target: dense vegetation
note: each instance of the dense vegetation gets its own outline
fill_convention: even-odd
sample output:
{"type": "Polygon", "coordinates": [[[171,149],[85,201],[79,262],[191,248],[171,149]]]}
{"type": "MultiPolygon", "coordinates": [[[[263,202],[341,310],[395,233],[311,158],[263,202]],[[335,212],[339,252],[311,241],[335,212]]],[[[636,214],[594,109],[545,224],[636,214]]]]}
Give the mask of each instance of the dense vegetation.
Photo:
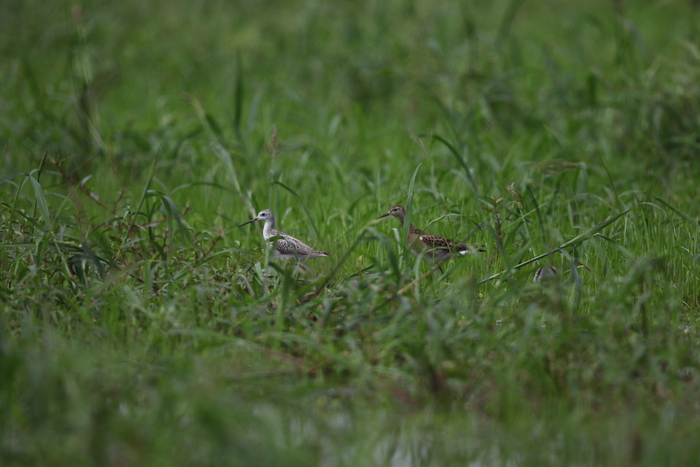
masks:
{"type": "Polygon", "coordinates": [[[460,2],[369,0],[360,2],[276,1],[67,1],[10,0],[0,3],[0,147],[2,162],[0,217],[0,463],[4,465],[358,465],[685,465],[700,460],[699,239],[697,184],[700,173],[700,6],[697,1],[624,2],[607,0],[543,2],[468,0],[460,2]],[[374,221],[394,204],[404,204],[415,225],[447,237],[485,246],[486,252],[446,262],[443,272],[409,253],[397,220],[374,221]],[[332,255],[307,261],[308,270],[273,259],[260,234],[260,225],[237,227],[265,207],[275,211],[281,229],[332,255]],[[554,264],[560,276],[547,284],[532,284],[535,269],[554,264]]]}

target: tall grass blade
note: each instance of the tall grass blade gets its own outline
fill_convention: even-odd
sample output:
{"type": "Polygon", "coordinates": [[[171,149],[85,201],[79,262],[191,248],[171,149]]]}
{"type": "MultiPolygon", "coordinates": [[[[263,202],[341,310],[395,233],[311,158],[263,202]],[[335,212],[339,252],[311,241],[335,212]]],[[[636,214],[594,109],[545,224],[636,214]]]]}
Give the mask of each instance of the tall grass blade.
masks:
{"type": "MultiPolygon", "coordinates": [[[[169,196],[158,194],[168,215],[169,225],[173,219],[177,225],[180,236],[183,242],[187,244],[191,244],[192,240],[189,230],[183,223],[179,210],[175,202],[169,196]]],[[[171,233],[172,231],[172,224],[171,226],[171,233]]]]}
{"type": "Polygon", "coordinates": [[[464,173],[468,180],[474,192],[477,192],[477,187],[474,181],[471,171],[463,158],[457,149],[448,141],[443,137],[439,135],[433,135],[433,139],[441,143],[446,146],[451,154],[452,154],[463,169],[464,173]]]}
{"type": "Polygon", "coordinates": [[[219,144],[214,144],[214,150],[222,162],[223,162],[227,177],[229,181],[234,187],[235,192],[237,193],[244,207],[248,212],[251,217],[253,217],[257,214],[249,198],[242,192],[237,172],[234,165],[231,153],[219,144]]]}
{"type": "MultiPolygon", "coordinates": [[[[157,156],[152,163],[146,178],[136,209],[131,212],[131,216],[127,230],[127,232],[131,232],[135,225],[138,217],[148,196],[155,172],[158,160],[157,156]]],[[[125,235],[112,260],[115,261],[120,257],[130,237],[129,235],[125,235]]]]}
{"type": "Polygon", "coordinates": [[[236,62],[236,74],[235,83],[234,104],[233,127],[240,141],[241,131],[241,125],[243,109],[244,89],[244,85],[243,76],[244,76],[241,58],[239,53],[236,62]]]}
{"type": "MultiPolygon", "coordinates": [[[[548,252],[521,263],[513,267],[512,269],[517,269],[549,256],[566,248],[577,245],[593,237],[598,235],[599,232],[609,225],[613,223],[632,210],[628,209],[611,217],[593,227],[585,232],[562,244],[548,252]]],[[[481,285],[495,279],[511,270],[507,269],[477,282],[476,285],[481,285]]]]}
{"type": "Polygon", "coordinates": [[[45,223],[48,231],[53,231],[53,221],[52,221],[48,205],[42,188],[38,181],[32,176],[28,175],[30,181],[33,187],[35,195],[35,199],[38,205],[40,212],[45,223]]]}
{"type": "Polygon", "coordinates": [[[618,208],[624,207],[623,206],[620,200],[618,191],[606,162],[600,150],[598,148],[597,153],[609,180],[610,186],[614,194],[615,198],[618,208]]]}
{"type": "MultiPolygon", "coordinates": [[[[407,194],[406,203],[406,213],[404,223],[402,227],[402,231],[401,238],[404,245],[406,244],[408,233],[412,220],[412,216],[413,208],[412,210],[414,191],[415,181],[418,173],[423,163],[419,163],[414,172],[410,180],[407,194]]],[[[408,249],[405,251],[409,251],[408,249]]]]}
{"type": "Polygon", "coordinates": [[[273,184],[280,186],[296,197],[300,204],[313,230],[315,235],[318,237],[319,233],[316,225],[308,209],[301,196],[300,196],[293,190],[289,187],[283,183],[276,180],[273,184]]]}
{"type": "Polygon", "coordinates": [[[695,227],[700,227],[700,222],[686,213],[680,210],[667,202],[660,197],[654,196],[654,200],[655,199],[668,208],[681,218],[687,222],[691,225],[695,227]]]}

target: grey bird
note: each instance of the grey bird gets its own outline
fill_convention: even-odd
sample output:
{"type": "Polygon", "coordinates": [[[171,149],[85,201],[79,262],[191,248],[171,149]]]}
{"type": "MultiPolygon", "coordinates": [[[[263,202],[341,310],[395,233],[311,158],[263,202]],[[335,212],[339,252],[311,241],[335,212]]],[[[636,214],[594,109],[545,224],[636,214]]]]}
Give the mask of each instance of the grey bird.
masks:
{"type": "Polygon", "coordinates": [[[545,266],[539,268],[535,273],[533,279],[533,283],[545,283],[551,281],[558,276],[558,271],[556,267],[552,266],[545,266]]]}
{"type": "Polygon", "coordinates": [[[303,261],[309,258],[324,257],[330,256],[328,252],[316,250],[297,239],[293,237],[275,229],[275,216],[271,210],[267,209],[262,211],[253,219],[240,225],[239,227],[261,220],[264,220],[263,236],[266,241],[276,242],[275,247],[275,256],[282,259],[287,259],[294,258],[299,261],[303,261]]]}

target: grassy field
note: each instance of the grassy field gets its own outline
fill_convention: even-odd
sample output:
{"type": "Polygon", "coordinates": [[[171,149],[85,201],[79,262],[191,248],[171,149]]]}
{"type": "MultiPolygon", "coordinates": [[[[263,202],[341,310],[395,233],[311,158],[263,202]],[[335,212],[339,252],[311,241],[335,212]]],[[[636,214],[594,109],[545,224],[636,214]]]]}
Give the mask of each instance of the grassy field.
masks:
{"type": "Polygon", "coordinates": [[[589,1],[527,2],[512,0],[322,2],[311,0],[223,2],[11,0],[0,2],[0,201],[0,465],[287,466],[700,465],[700,209],[697,201],[700,146],[700,6],[697,1],[589,1]],[[396,219],[374,220],[395,204],[404,204],[417,227],[483,247],[487,251],[445,263],[443,273],[409,252],[396,219]],[[238,227],[266,207],[275,211],[280,229],[332,255],[307,261],[308,272],[274,259],[262,239],[260,223],[238,227]],[[536,268],[555,265],[561,274],[549,284],[532,284],[536,268]]]}

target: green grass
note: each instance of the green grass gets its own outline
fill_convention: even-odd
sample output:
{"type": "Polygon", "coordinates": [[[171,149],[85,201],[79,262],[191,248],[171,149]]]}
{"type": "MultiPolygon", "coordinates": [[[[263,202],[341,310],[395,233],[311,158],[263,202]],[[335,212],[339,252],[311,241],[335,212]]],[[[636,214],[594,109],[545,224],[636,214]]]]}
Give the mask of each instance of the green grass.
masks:
{"type": "Polygon", "coordinates": [[[553,2],[486,1],[244,2],[42,2],[27,0],[0,3],[0,200],[0,465],[18,465],[359,465],[694,465],[700,457],[698,400],[700,392],[697,156],[700,150],[700,15],[697,2],[553,2]],[[486,252],[446,263],[442,275],[409,253],[401,240],[405,233],[394,219],[374,221],[393,204],[404,204],[417,227],[486,247],[486,252]],[[258,226],[237,227],[265,208],[273,209],[281,229],[332,255],[308,261],[309,273],[269,258],[258,226]],[[545,287],[531,284],[535,269],[550,264],[562,271],[561,280],[545,287]]]}

